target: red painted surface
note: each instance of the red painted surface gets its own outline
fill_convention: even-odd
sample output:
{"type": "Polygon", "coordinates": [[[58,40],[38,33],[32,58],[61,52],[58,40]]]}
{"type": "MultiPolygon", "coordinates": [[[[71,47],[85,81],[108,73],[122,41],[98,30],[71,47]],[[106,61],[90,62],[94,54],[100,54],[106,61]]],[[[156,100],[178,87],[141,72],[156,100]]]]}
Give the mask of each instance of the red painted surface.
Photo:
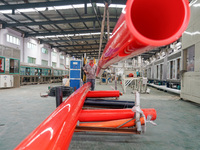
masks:
{"type": "Polygon", "coordinates": [[[72,136],[78,120],[87,93],[90,88],[91,84],[92,83],[86,83],[80,88],[75,92],[67,99],[45,120],[31,133],[14,149],[17,150],[48,150],[54,150],[52,149],[60,150],[64,150],[68,149],[72,136]]]}
{"type": "MultiPolygon", "coordinates": [[[[127,118],[129,119],[124,119],[109,121],[102,122],[88,123],[80,123],[79,126],[95,127],[105,127],[116,128],[123,124],[125,124],[119,128],[131,127],[135,125],[135,119],[131,120],[133,118],[127,118]]],[[[144,117],[140,118],[140,121],[142,125],[145,123],[144,117]]]]}
{"type": "MultiPolygon", "coordinates": [[[[90,110],[82,110],[82,111],[79,117],[79,121],[82,122],[88,122],[105,121],[116,120],[120,119],[133,118],[135,113],[130,109],[92,109],[90,110]]],[[[152,116],[151,120],[155,120],[157,116],[156,110],[153,108],[148,108],[146,109],[142,109],[142,112],[143,110],[145,116],[147,117],[148,115],[152,116]]]]}
{"type": "Polygon", "coordinates": [[[119,97],[120,96],[120,92],[118,91],[89,91],[86,97],[88,98],[92,98],[105,97],[119,97]]]}
{"type": "Polygon", "coordinates": [[[96,74],[98,76],[100,76],[104,70],[102,70],[106,68],[110,65],[120,61],[126,59],[133,57],[161,46],[167,45],[177,40],[182,34],[186,28],[189,22],[190,14],[189,4],[188,0],[128,0],[126,6],[125,10],[123,10],[121,15],[113,31],[110,39],[107,44],[101,57],[98,64],[98,68],[96,74]]]}

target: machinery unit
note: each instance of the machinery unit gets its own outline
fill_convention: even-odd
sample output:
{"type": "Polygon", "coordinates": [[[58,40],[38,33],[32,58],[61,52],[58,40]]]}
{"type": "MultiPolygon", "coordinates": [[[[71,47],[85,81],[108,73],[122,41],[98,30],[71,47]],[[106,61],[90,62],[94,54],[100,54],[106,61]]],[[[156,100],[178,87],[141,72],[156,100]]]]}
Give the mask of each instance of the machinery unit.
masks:
{"type": "Polygon", "coordinates": [[[1,83],[0,88],[17,87],[21,86],[20,85],[20,73],[19,75],[20,69],[20,50],[5,46],[1,45],[0,46],[0,73],[1,83]]]}
{"type": "Polygon", "coordinates": [[[106,84],[107,86],[108,82],[108,74],[105,70],[101,76],[100,81],[99,83],[102,84],[106,84]]]}
{"type": "Polygon", "coordinates": [[[57,82],[61,82],[63,77],[67,76],[69,75],[69,71],[68,68],[64,69],[58,68],[54,68],[52,67],[39,65],[26,63],[21,63],[20,70],[20,85],[35,84],[48,83],[57,82]]]}
{"type": "Polygon", "coordinates": [[[74,89],[75,90],[79,88],[80,87],[81,77],[81,61],[79,60],[71,60],[70,63],[70,87],[73,87],[74,89]]]}
{"type": "Polygon", "coordinates": [[[168,88],[171,88],[180,90],[181,84],[180,80],[181,62],[181,50],[179,50],[169,54],[163,58],[157,60],[151,63],[146,67],[147,73],[148,83],[152,83],[156,85],[160,85],[165,86],[168,88]]]}
{"type": "Polygon", "coordinates": [[[13,75],[0,75],[0,88],[8,88],[13,87],[13,82],[14,80],[13,75]]]}

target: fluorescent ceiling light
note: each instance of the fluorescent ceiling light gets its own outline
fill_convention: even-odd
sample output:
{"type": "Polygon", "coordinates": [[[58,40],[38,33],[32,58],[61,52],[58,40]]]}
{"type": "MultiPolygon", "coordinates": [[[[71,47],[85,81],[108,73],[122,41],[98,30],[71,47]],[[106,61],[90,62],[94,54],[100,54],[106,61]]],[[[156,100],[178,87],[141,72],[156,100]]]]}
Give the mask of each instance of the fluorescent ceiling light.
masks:
{"type": "MultiPolygon", "coordinates": [[[[112,8],[125,8],[126,6],[127,5],[114,4],[110,4],[109,7],[112,8]]],[[[97,3],[95,4],[99,7],[105,7],[104,3],[97,3]]]]}
{"type": "Polygon", "coordinates": [[[56,35],[57,39],[59,37],[65,37],[65,35],[56,35]]]}
{"type": "Polygon", "coordinates": [[[87,3],[87,7],[92,7],[92,4],[91,3],[87,3]]]}
{"type": "Polygon", "coordinates": [[[114,8],[125,8],[127,6],[125,5],[114,4],[110,4],[109,7],[114,8]]]}
{"type": "MultiPolygon", "coordinates": [[[[100,32],[97,32],[93,33],[87,33],[77,34],[73,34],[59,35],[45,36],[36,36],[36,38],[41,38],[39,39],[48,38],[53,38],[58,37],[56,38],[61,37],[67,37],[80,36],[86,36],[95,35],[99,35],[102,33],[100,32]]],[[[107,34],[107,32],[104,33],[107,34]]],[[[111,32],[110,34],[112,34],[111,32]]]]}
{"type": "Polygon", "coordinates": [[[1,10],[0,13],[7,14],[13,13],[12,12],[12,10],[1,10]]]}
{"type": "Polygon", "coordinates": [[[48,8],[46,7],[38,7],[40,8],[35,8],[35,10],[40,11],[44,11],[48,8]]]}
{"type": "Polygon", "coordinates": [[[71,5],[75,8],[84,8],[84,4],[75,4],[77,5],[71,5]]]}
{"type": "Polygon", "coordinates": [[[66,5],[62,6],[54,6],[55,9],[60,9],[58,10],[67,9],[73,9],[72,5],[66,5]]]}
{"type": "Polygon", "coordinates": [[[102,3],[97,3],[95,4],[99,7],[104,7],[106,6],[102,3]]]}
{"type": "Polygon", "coordinates": [[[101,34],[101,32],[98,32],[94,33],[90,33],[93,35],[97,35],[101,34]]]}
{"type": "Polygon", "coordinates": [[[44,38],[46,37],[43,36],[36,36],[36,38],[41,38],[39,39],[44,38]]]}
{"type": "Polygon", "coordinates": [[[92,34],[90,33],[85,33],[81,34],[75,34],[75,36],[87,36],[92,34]]]}
{"type": "Polygon", "coordinates": [[[69,35],[65,35],[68,37],[74,36],[74,34],[67,34],[69,35]]]}
{"type": "Polygon", "coordinates": [[[29,9],[16,9],[20,12],[35,12],[35,9],[31,8],[27,8],[29,9]]]}
{"type": "MultiPolygon", "coordinates": [[[[83,4],[76,4],[74,5],[65,5],[61,6],[45,7],[32,8],[24,9],[16,9],[16,14],[19,10],[19,12],[32,12],[41,11],[52,10],[56,10],[54,9],[59,10],[69,9],[78,8],[83,8],[86,6],[83,4]]],[[[112,4],[108,6],[111,8],[125,8],[126,5],[112,4]]],[[[12,12],[12,10],[3,10],[1,11],[0,12],[0,13],[9,14],[13,13],[12,12]]],[[[105,7],[104,3],[97,3],[95,4],[99,7],[105,7]]],[[[91,3],[87,3],[87,7],[92,7],[92,4],[91,3]]],[[[195,0],[194,3],[191,4],[197,3],[196,2],[195,0]]]]}

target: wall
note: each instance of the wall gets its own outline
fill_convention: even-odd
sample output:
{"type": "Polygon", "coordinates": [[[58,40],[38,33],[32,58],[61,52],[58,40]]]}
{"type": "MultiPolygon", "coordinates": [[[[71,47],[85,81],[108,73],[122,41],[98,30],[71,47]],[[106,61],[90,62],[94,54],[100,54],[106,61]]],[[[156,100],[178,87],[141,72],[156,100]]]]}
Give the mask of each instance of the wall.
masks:
{"type": "Polygon", "coordinates": [[[41,60],[40,62],[41,57],[41,53],[39,49],[38,41],[30,38],[25,38],[24,41],[24,59],[23,57],[24,62],[28,63],[28,57],[31,57],[36,58],[36,64],[41,64],[41,60]],[[29,49],[27,45],[28,42],[35,44],[36,44],[36,49],[29,49]]]}
{"type": "Polygon", "coordinates": [[[0,29],[0,44],[6,46],[17,49],[21,50],[20,51],[20,59],[23,59],[23,52],[22,54],[23,46],[23,39],[22,34],[18,32],[8,28],[4,29],[0,29]],[[17,45],[7,42],[6,37],[7,34],[14,36],[18,38],[19,38],[20,42],[20,45],[17,45]]]}
{"type": "Polygon", "coordinates": [[[17,49],[21,50],[20,51],[20,61],[23,62],[28,63],[28,57],[31,57],[36,58],[36,64],[41,65],[42,61],[43,60],[47,60],[49,66],[52,66],[52,62],[56,62],[57,63],[57,67],[60,68],[60,63],[66,65],[66,56],[64,56],[64,59],[60,59],[60,51],[59,53],[57,49],[57,55],[54,59],[54,57],[52,57],[51,52],[54,50],[47,44],[39,44],[38,40],[30,38],[23,38],[22,34],[14,30],[7,28],[5,29],[0,29],[0,44],[6,46],[17,49]],[[18,45],[7,42],[6,35],[7,37],[7,33],[8,34],[15,37],[19,38],[20,42],[20,45],[18,45]],[[30,42],[34,44],[36,44],[36,49],[29,49],[27,45],[28,42],[30,42]],[[48,54],[43,54],[41,51],[42,46],[48,50],[48,54]]]}
{"type": "MultiPolygon", "coordinates": [[[[191,16],[189,25],[185,33],[183,34],[182,39],[182,48],[183,50],[193,45],[195,45],[195,61],[194,72],[187,72],[183,73],[182,79],[181,92],[181,98],[192,101],[198,103],[200,103],[200,94],[199,90],[200,84],[200,21],[199,17],[200,11],[200,7],[196,5],[195,4],[200,4],[200,0],[196,0],[198,1],[193,5],[189,8],[191,8],[191,16]]],[[[184,63],[185,62],[182,62],[182,66],[184,63]]],[[[182,52],[182,56],[183,58],[183,54],[182,52]]]]}
{"type": "Polygon", "coordinates": [[[51,66],[51,51],[52,51],[49,45],[45,44],[40,44],[39,47],[39,52],[41,57],[40,58],[40,64],[42,64],[42,60],[47,60],[48,62],[48,66],[51,66]],[[42,53],[41,49],[44,48],[48,50],[48,54],[46,54],[42,53]]]}

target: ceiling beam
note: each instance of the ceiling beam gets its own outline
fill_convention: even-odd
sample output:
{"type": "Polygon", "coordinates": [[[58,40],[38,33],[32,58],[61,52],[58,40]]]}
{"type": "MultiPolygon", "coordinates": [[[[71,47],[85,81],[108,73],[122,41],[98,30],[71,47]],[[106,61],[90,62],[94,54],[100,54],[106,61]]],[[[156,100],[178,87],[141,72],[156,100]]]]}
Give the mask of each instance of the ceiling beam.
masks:
{"type": "Polygon", "coordinates": [[[100,51],[96,50],[84,50],[76,52],[78,51],[76,50],[69,52],[68,50],[67,53],[98,53],[100,51]]]}
{"type": "Polygon", "coordinates": [[[85,1],[88,1],[86,0],[76,0],[70,1],[62,0],[60,1],[52,1],[44,2],[30,3],[18,4],[2,5],[0,6],[0,10],[6,10],[13,9],[11,10],[20,9],[33,8],[46,7],[57,6],[68,5],[77,4],[81,4],[85,1]]]}
{"type": "MultiPolygon", "coordinates": [[[[25,37],[29,37],[42,36],[49,36],[56,35],[71,34],[77,34],[88,33],[92,33],[101,32],[101,29],[90,29],[88,30],[82,30],[70,31],[56,32],[52,32],[38,33],[27,33],[26,32],[25,37]]],[[[112,33],[112,30],[111,31],[112,33]]]]}
{"type": "MultiPolygon", "coordinates": [[[[90,3],[90,1],[88,0],[75,0],[71,1],[67,0],[62,0],[60,1],[54,1],[42,2],[32,3],[16,4],[4,5],[0,5],[0,10],[9,10],[22,9],[33,8],[46,7],[57,6],[68,5],[79,4],[90,3]]],[[[112,0],[112,3],[115,4],[124,4],[127,2],[124,0],[112,0]]],[[[102,3],[104,3],[104,0],[91,0],[91,2],[102,3]]]]}
{"type": "MultiPolygon", "coordinates": [[[[93,50],[93,51],[98,50],[99,52],[99,48],[83,48],[81,49],[64,49],[66,50],[61,49],[61,50],[66,52],[67,51],[80,51],[93,50]]],[[[103,46],[103,48],[104,48],[104,47],[103,46]]]]}
{"type": "MultiPolygon", "coordinates": [[[[95,45],[99,46],[99,43],[93,43],[95,44],[91,44],[77,45],[66,45],[52,46],[52,48],[66,47],[70,47],[79,46],[91,46],[89,45],[94,46],[95,45]]],[[[101,44],[105,44],[107,43],[103,43],[101,44]]],[[[86,47],[86,49],[87,49],[87,48],[86,47]]],[[[94,49],[95,49],[95,48],[94,47],[94,49]]]]}
{"type": "Polygon", "coordinates": [[[42,45],[44,43],[49,43],[62,42],[66,42],[66,41],[70,42],[71,40],[71,42],[80,41],[91,41],[98,40],[101,38],[85,38],[81,39],[72,39],[58,40],[50,40],[46,41],[40,40],[42,45]]]}
{"type": "MultiPolygon", "coordinates": [[[[97,20],[97,18],[82,18],[80,19],[73,19],[63,20],[47,21],[31,22],[27,22],[23,23],[19,22],[21,23],[11,23],[5,24],[6,27],[10,27],[25,26],[35,26],[39,25],[37,26],[44,25],[54,24],[58,24],[73,23],[88,22],[98,21],[97,20]]],[[[117,19],[115,18],[110,18],[110,22],[117,22],[117,19]]]]}
{"type": "Polygon", "coordinates": [[[98,54],[98,52],[85,52],[83,53],[82,51],[82,53],[76,52],[72,53],[66,53],[72,55],[73,54],[80,55],[84,54],[84,53],[89,54],[99,55],[98,54]]]}

